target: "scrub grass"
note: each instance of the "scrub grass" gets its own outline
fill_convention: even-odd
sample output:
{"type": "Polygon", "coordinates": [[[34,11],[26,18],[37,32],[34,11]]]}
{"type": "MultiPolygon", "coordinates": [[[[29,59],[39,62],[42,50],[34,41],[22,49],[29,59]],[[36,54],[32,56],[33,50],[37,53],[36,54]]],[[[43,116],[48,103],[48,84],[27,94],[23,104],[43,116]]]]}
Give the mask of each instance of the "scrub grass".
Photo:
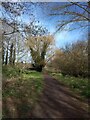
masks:
{"type": "Polygon", "coordinates": [[[34,71],[22,70],[20,70],[20,68],[8,66],[3,66],[3,82],[2,80],[3,86],[3,91],[2,89],[3,97],[3,117],[17,117],[16,113],[17,111],[17,115],[19,112],[19,117],[27,117],[28,115],[28,111],[30,115],[30,113],[36,101],[41,93],[43,89],[43,78],[42,73],[34,71]],[[7,104],[4,104],[9,102],[11,101],[12,101],[11,104],[14,103],[16,105],[12,105],[11,106],[11,108],[10,107],[9,105],[9,108],[7,104]],[[12,113],[13,111],[14,108],[14,113],[12,113]],[[9,99],[9,101],[7,100],[9,99]],[[10,109],[12,109],[11,111],[10,109]]]}
{"type": "Polygon", "coordinates": [[[90,84],[88,84],[88,78],[75,77],[71,76],[66,76],[68,75],[64,76],[60,73],[51,73],[52,76],[57,79],[63,84],[68,86],[68,87],[72,89],[70,90],[72,90],[80,95],[85,98],[90,98],[90,84]]]}

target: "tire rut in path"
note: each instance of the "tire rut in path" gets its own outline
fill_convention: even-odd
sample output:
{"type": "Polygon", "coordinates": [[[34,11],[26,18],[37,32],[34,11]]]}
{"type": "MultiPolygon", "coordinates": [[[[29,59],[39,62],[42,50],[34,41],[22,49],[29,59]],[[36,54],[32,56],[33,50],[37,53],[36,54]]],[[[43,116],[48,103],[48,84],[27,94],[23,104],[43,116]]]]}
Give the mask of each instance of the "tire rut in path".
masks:
{"type": "Polygon", "coordinates": [[[36,105],[35,106],[35,107],[32,112],[33,119],[34,118],[62,118],[64,120],[66,118],[70,118],[68,119],[72,118],[73,120],[73,118],[84,119],[85,117],[85,120],[89,118],[88,111],[88,104],[79,99],[78,97],[72,94],[68,88],[62,85],[56,80],[48,75],[44,75],[44,89],[38,100],[36,105]]]}

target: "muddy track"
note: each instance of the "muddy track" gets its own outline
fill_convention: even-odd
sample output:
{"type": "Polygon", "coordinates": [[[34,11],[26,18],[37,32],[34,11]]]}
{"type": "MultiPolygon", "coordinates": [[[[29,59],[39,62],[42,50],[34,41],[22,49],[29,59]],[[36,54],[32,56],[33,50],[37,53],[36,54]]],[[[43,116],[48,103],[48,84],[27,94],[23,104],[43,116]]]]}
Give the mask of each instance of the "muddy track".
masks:
{"type": "Polygon", "coordinates": [[[44,75],[44,88],[43,92],[40,96],[38,102],[37,100],[37,104],[36,104],[34,109],[33,110],[32,114],[33,118],[58,118],[64,120],[64,119],[67,120],[67,119],[72,120],[70,119],[75,120],[73,119],[81,120],[79,119],[83,120],[87,120],[89,118],[88,111],[88,104],[84,102],[77,96],[72,94],[72,92],[66,87],[61,84],[56,80],[48,75],[44,75]]]}

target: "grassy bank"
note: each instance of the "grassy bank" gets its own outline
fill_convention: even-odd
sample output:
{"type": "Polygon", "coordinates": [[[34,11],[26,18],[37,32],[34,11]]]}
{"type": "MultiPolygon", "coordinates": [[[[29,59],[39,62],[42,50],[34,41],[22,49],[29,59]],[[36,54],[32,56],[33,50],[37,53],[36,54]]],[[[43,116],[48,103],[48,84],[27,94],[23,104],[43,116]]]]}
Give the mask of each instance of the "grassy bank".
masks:
{"type": "Polygon", "coordinates": [[[74,90],[74,92],[79,94],[80,95],[82,96],[80,97],[89,98],[90,96],[90,87],[88,83],[88,78],[75,77],[69,76],[64,76],[60,73],[51,73],[51,75],[57,79],[63,84],[69,87],[69,89],[70,87],[73,92],[74,90]]]}
{"type": "Polygon", "coordinates": [[[30,111],[32,110],[33,106],[38,98],[38,97],[41,93],[43,88],[43,78],[41,73],[35,71],[21,70],[19,69],[21,68],[6,66],[4,66],[3,69],[3,103],[4,101],[3,106],[3,117],[17,117],[19,113],[19,117],[27,117],[28,115],[28,111],[30,116],[30,111]],[[11,107],[9,106],[8,108],[9,101],[11,105],[12,103],[11,107]],[[17,116],[16,114],[17,112],[17,116]]]}

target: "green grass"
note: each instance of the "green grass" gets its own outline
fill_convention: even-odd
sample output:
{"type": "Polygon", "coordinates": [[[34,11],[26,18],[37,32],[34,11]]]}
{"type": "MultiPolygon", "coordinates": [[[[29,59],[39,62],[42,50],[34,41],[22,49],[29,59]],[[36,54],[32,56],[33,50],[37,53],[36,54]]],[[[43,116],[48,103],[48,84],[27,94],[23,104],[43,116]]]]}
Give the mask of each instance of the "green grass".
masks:
{"type": "MultiPolygon", "coordinates": [[[[17,106],[19,111],[21,111],[23,117],[24,111],[26,114],[26,111],[30,110],[33,106],[41,93],[42,93],[43,87],[43,78],[42,73],[34,71],[22,70],[21,71],[16,67],[9,67],[11,66],[7,67],[5,67],[7,66],[3,67],[3,80],[4,78],[3,85],[3,89],[2,94],[3,92],[3,97],[4,101],[7,101],[8,98],[16,99],[17,100],[15,101],[19,100],[21,104],[22,99],[27,102],[23,103],[23,105],[19,104],[16,102],[16,106],[17,106]]],[[[5,111],[6,107],[4,110],[4,116],[7,116],[8,113],[6,109],[5,111]]]]}
{"type": "Polygon", "coordinates": [[[18,67],[7,65],[8,66],[4,66],[2,67],[2,71],[3,77],[9,78],[14,77],[16,77],[20,76],[20,68],[18,67]]]}
{"type": "Polygon", "coordinates": [[[69,76],[64,76],[60,73],[51,73],[51,75],[59,80],[62,84],[67,85],[70,89],[71,87],[71,91],[72,90],[80,95],[82,96],[80,97],[89,98],[90,96],[90,85],[88,83],[88,78],[75,77],[69,76]]]}

